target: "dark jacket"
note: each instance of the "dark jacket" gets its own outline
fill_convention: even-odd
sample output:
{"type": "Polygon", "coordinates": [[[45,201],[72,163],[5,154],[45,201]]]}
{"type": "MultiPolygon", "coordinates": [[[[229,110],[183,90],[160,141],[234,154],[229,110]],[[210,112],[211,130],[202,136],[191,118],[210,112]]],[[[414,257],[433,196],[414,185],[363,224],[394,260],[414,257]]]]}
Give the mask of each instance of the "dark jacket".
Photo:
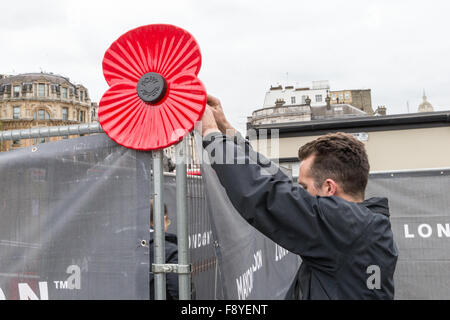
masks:
{"type": "Polygon", "coordinates": [[[372,198],[360,203],[354,203],[335,196],[328,197],[312,196],[299,185],[294,183],[276,166],[261,155],[253,151],[249,143],[238,134],[232,139],[219,133],[211,133],[203,139],[203,146],[210,155],[212,166],[236,210],[254,227],[278,244],[302,258],[302,264],[298,272],[297,279],[292,285],[286,298],[317,299],[394,299],[394,284],[393,277],[398,255],[389,220],[388,202],[386,198],[372,198]],[[237,164],[219,164],[218,160],[225,162],[225,154],[234,151],[234,155],[228,155],[237,164]],[[377,277],[380,281],[377,286],[377,277]]]}
{"type": "MultiPolygon", "coordinates": [[[[165,251],[166,263],[170,264],[174,264],[178,263],[178,259],[177,238],[175,234],[165,233],[165,251]]],[[[179,300],[178,290],[179,292],[178,281],[178,275],[174,273],[166,273],[166,300],[179,300]]],[[[154,264],[154,244],[153,233],[155,232],[150,232],[149,250],[150,254],[150,262],[154,264]]],[[[150,271],[150,300],[154,300],[154,274],[150,271]]]]}

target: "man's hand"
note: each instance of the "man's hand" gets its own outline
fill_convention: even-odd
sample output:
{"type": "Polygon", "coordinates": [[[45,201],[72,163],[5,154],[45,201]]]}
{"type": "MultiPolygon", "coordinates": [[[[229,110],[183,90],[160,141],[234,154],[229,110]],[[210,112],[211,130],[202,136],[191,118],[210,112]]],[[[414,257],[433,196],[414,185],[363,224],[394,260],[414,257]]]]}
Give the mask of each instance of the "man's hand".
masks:
{"type": "Polygon", "coordinates": [[[224,134],[233,135],[235,135],[237,131],[230,125],[226,118],[222,108],[221,103],[219,99],[213,96],[208,94],[207,97],[207,103],[211,110],[213,114],[219,130],[224,134]]]}
{"type": "Polygon", "coordinates": [[[196,127],[197,131],[201,131],[202,136],[204,137],[211,132],[218,132],[220,131],[217,124],[212,111],[210,107],[207,104],[200,123],[201,127],[196,127]]]}

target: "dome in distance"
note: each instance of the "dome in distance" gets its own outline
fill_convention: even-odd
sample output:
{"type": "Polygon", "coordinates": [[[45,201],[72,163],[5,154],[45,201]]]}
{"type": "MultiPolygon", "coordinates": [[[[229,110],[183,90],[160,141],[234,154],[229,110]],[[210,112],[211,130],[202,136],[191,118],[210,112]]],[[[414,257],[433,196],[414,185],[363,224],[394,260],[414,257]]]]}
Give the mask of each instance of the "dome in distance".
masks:
{"type": "Polygon", "coordinates": [[[433,107],[431,103],[427,101],[427,98],[424,90],[423,95],[423,102],[419,105],[418,110],[418,112],[432,112],[434,111],[433,107]]]}

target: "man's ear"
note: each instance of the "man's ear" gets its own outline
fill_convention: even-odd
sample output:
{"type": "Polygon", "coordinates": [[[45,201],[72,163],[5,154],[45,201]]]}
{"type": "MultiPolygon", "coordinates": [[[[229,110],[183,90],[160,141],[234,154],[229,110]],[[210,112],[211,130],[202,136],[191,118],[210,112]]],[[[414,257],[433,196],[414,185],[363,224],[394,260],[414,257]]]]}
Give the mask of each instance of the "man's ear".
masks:
{"type": "Polygon", "coordinates": [[[338,190],[338,186],[334,180],[330,179],[326,179],[322,187],[323,191],[326,195],[327,196],[331,196],[336,195],[336,194],[338,190]]]}

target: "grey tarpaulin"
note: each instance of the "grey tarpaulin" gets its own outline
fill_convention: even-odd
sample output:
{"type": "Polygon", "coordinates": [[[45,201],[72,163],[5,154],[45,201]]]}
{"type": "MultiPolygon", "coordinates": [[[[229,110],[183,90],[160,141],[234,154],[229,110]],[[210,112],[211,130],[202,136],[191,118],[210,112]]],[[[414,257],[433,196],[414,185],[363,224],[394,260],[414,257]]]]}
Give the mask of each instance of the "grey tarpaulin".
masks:
{"type": "Polygon", "coordinates": [[[0,154],[0,299],[149,299],[149,262],[148,247],[142,246],[142,240],[149,240],[149,197],[150,153],[139,152],[121,147],[102,134],[42,144],[0,154]]]}
{"type": "Polygon", "coordinates": [[[399,257],[394,277],[395,287],[395,299],[450,299],[450,198],[448,194],[450,190],[450,169],[445,170],[427,170],[414,172],[371,174],[366,193],[366,197],[377,196],[386,196],[389,200],[392,229],[399,251],[399,257]]]}
{"type": "Polygon", "coordinates": [[[214,171],[208,163],[208,155],[201,148],[201,137],[196,133],[196,144],[198,154],[202,154],[202,175],[207,191],[206,195],[210,209],[213,234],[218,244],[216,249],[223,281],[224,299],[283,299],[296,275],[300,262],[298,257],[277,245],[246,222],[235,209],[227,196],[226,192],[220,183],[214,171]]]}
{"type": "MultiPolygon", "coordinates": [[[[150,262],[148,252],[150,206],[153,184],[151,180],[151,153],[127,149],[115,143],[104,134],[52,142],[8,152],[0,153],[0,299],[148,299],[150,262]]],[[[190,254],[193,267],[192,279],[195,299],[223,299],[222,289],[202,181],[201,177],[192,177],[187,180],[190,254]]],[[[175,175],[164,174],[164,202],[168,205],[169,216],[172,222],[167,232],[176,233],[175,175]]]]}
{"type": "MultiPolygon", "coordinates": [[[[222,280],[219,272],[214,245],[214,239],[210,219],[210,215],[206,201],[206,197],[202,178],[197,176],[188,176],[187,183],[187,211],[189,224],[188,227],[188,237],[190,260],[192,267],[192,281],[193,299],[204,300],[223,299],[222,280]]],[[[176,203],[175,199],[176,191],[176,184],[175,175],[171,174],[165,174],[164,181],[164,200],[168,209],[168,213],[171,223],[166,232],[176,234],[176,203]]]]}

